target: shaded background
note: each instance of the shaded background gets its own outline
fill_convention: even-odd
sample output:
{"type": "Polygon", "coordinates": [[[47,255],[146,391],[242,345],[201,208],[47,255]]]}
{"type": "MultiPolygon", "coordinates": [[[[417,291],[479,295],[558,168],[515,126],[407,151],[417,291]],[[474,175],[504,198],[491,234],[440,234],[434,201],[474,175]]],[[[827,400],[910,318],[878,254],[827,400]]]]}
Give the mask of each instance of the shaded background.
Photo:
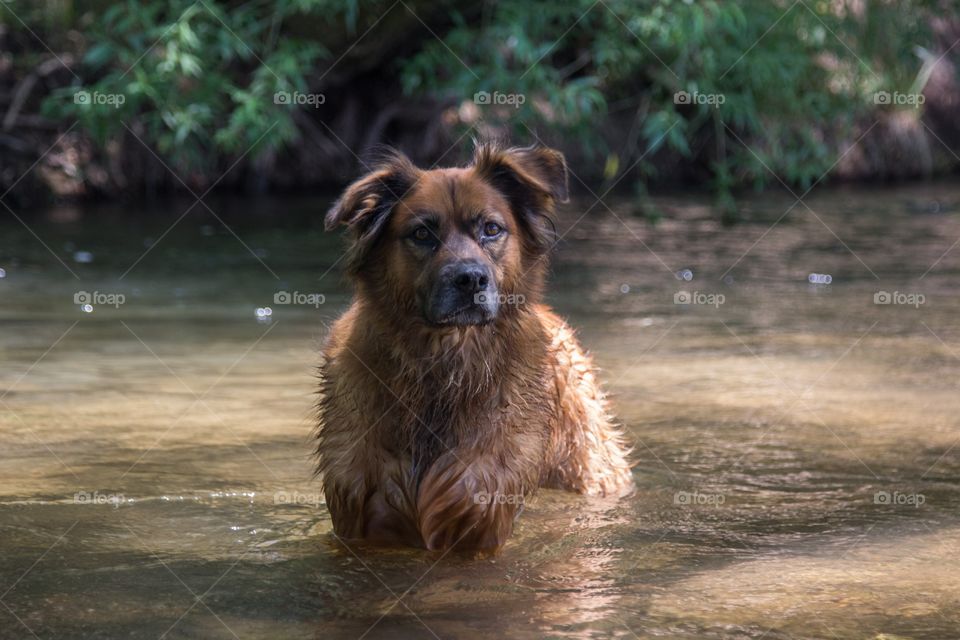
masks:
{"type": "Polygon", "coordinates": [[[959,21],[952,1],[694,2],[690,1],[454,2],[325,0],[112,2],[45,0],[2,3],[0,30],[0,185],[9,203],[44,203],[56,197],[142,197],[164,192],[217,188],[254,193],[339,185],[362,169],[369,150],[378,143],[398,146],[422,164],[464,161],[470,135],[501,135],[522,143],[542,141],[567,151],[576,175],[592,185],[614,182],[643,196],[652,185],[706,189],[717,196],[718,215],[738,218],[731,191],[783,182],[804,189],[820,179],[896,180],[952,174],[958,166],[960,90],[957,73],[959,21]],[[36,170],[16,181],[49,148],[36,170]]]}

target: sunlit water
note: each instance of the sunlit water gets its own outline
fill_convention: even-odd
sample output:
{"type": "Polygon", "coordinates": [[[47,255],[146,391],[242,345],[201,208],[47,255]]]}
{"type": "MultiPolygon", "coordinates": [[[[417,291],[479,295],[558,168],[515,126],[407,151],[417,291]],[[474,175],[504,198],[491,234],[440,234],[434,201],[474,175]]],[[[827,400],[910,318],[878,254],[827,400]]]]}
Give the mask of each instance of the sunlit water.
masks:
{"type": "Polygon", "coordinates": [[[483,637],[768,638],[954,638],[960,636],[960,325],[960,244],[960,187],[924,185],[898,189],[820,190],[774,225],[794,200],[771,194],[747,199],[744,213],[753,221],[727,230],[697,197],[659,198],[664,218],[653,227],[624,199],[597,207],[571,227],[593,199],[570,204],[558,228],[565,233],[552,276],[551,301],[577,328],[602,370],[616,410],[635,441],[637,494],[616,504],[545,490],[530,502],[504,552],[492,558],[336,545],[309,458],[314,364],[325,327],[347,304],[338,238],[320,231],[326,200],[230,201],[211,204],[230,230],[199,205],[173,226],[190,202],[156,205],[148,210],[59,208],[21,217],[36,236],[5,211],[0,222],[0,638],[330,638],[483,637]],[[276,293],[323,294],[323,304],[286,304],[276,293]],[[877,292],[888,292],[894,304],[874,304],[877,292]]]}

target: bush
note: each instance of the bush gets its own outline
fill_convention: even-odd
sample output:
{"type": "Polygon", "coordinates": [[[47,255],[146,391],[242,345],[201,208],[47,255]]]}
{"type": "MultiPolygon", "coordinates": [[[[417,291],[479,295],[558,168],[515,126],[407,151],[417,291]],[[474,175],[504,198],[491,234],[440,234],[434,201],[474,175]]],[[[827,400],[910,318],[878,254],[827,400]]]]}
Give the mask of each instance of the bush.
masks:
{"type": "MultiPolygon", "coordinates": [[[[752,0],[736,3],[707,0],[617,0],[450,2],[414,16],[409,3],[304,0],[234,3],[211,0],[127,1],[100,11],[77,12],[89,24],[81,74],[90,80],[83,89],[102,94],[123,94],[126,99],[116,110],[92,109],[71,99],[77,87],[65,88],[45,102],[46,114],[79,121],[102,144],[124,132],[125,123],[135,123],[138,135],[178,166],[201,170],[227,158],[268,153],[296,140],[301,132],[290,107],[275,103],[277,91],[323,91],[323,80],[313,73],[321,60],[330,63],[385,11],[407,12],[406,46],[388,62],[408,95],[467,101],[484,91],[505,104],[479,105],[489,123],[512,128],[519,139],[529,139],[537,127],[550,129],[600,160],[609,180],[635,169],[642,181],[657,175],[651,156],[665,149],[709,170],[719,194],[739,185],[765,185],[777,177],[794,186],[810,186],[837,160],[839,143],[859,117],[876,108],[871,98],[877,90],[917,90],[920,62],[913,49],[930,39],[927,28],[935,4],[919,1],[865,3],[752,0]],[[598,124],[605,121],[618,128],[616,135],[597,136],[598,124]],[[314,29],[305,36],[299,25],[306,20],[314,29]]],[[[375,52],[379,29],[396,29],[385,21],[363,39],[375,52]]]]}

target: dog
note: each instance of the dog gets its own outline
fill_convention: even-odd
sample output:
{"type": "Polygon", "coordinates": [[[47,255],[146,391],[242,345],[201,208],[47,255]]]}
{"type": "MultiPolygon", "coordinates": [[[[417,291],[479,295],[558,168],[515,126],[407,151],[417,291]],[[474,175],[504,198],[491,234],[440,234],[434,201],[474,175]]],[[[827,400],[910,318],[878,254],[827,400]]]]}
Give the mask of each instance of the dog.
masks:
{"type": "Polygon", "coordinates": [[[568,201],[568,171],[563,154],[545,147],[510,148],[486,141],[476,142],[472,161],[467,167],[421,170],[399,152],[392,152],[368,173],[349,186],[325,216],[326,230],[346,226],[350,237],[345,269],[356,290],[351,306],[331,327],[322,350],[316,443],[317,467],[336,537],[434,549],[498,550],[507,540],[526,498],[540,486],[597,496],[624,495],[633,485],[623,431],[612,419],[590,358],[579,345],[572,329],[542,302],[550,249],[558,241],[553,220],[557,203],[568,201]]]}

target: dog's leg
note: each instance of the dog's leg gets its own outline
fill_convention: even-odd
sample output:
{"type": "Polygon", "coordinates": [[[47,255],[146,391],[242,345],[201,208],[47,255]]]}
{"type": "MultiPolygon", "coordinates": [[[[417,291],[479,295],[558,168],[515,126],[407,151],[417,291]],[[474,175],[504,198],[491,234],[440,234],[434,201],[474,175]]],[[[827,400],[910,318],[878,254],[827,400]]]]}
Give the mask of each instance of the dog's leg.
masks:
{"type": "Polygon", "coordinates": [[[418,546],[422,544],[414,522],[409,515],[413,512],[413,506],[400,479],[404,476],[399,462],[382,451],[377,457],[381,464],[374,468],[366,457],[371,453],[368,447],[362,453],[365,459],[342,459],[328,465],[323,474],[323,484],[326,503],[334,524],[334,532],[337,536],[348,539],[364,539],[377,542],[396,543],[418,546]]]}
{"type": "Polygon", "coordinates": [[[501,546],[511,534],[514,521],[522,508],[525,496],[532,486],[528,480],[526,486],[523,480],[511,470],[496,462],[492,456],[461,451],[443,454],[421,481],[417,500],[418,526],[425,545],[429,550],[440,550],[456,546],[463,549],[492,550],[501,546]]]}
{"type": "Polygon", "coordinates": [[[546,327],[551,336],[551,353],[557,412],[556,422],[552,430],[542,486],[570,490],[590,495],[618,495],[631,491],[633,484],[622,429],[613,421],[608,411],[605,396],[599,385],[592,362],[579,345],[573,332],[561,319],[549,311],[544,316],[546,327]]]}

